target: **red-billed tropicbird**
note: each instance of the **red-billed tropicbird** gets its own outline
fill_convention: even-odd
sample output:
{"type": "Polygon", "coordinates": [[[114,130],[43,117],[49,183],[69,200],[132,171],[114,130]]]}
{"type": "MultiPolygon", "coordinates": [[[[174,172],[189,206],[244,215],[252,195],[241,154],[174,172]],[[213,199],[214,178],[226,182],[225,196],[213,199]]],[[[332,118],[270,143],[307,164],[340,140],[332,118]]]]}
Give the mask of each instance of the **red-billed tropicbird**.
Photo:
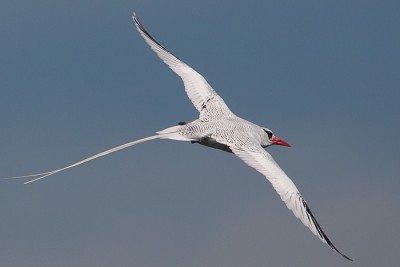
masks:
{"type": "Polygon", "coordinates": [[[140,139],[111,149],[95,155],[68,166],[55,170],[37,174],[15,177],[11,178],[38,177],[25,183],[26,184],[39,180],[43,178],[71,168],[103,156],[148,140],[159,139],[167,139],[192,142],[233,153],[250,166],[265,176],[270,182],[287,206],[302,223],[310,229],[312,233],[319,237],[321,241],[327,244],[347,259],[352,260],[336,248],[323,231],[295,185],[264,148],[273,145],[290,146],[287,142],[275,136],[270,129],[256,125],[233,114],[223,100],[206,81],[203,76],[172,54],[154,39],[145,29],[134,13],[133,18],[137,29],[146,42],[151,48],[183,81],[187,95],[199,113],[199,118],[191,122],[179,124],[160,131],[155,135],[140,139]]]}

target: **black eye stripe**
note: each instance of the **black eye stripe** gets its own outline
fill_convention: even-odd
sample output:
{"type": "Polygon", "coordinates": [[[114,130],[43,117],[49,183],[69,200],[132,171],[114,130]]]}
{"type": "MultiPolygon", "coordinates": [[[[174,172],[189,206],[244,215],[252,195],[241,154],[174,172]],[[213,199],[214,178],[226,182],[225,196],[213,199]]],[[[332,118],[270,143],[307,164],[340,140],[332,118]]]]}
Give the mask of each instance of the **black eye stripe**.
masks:
{"type": "Polygon", "coordinates": [[[264,130],[267,134],[269,138],[272,138],[272,134],[273,135],[271,131],[267,130],[264,129],[264,130]]]}

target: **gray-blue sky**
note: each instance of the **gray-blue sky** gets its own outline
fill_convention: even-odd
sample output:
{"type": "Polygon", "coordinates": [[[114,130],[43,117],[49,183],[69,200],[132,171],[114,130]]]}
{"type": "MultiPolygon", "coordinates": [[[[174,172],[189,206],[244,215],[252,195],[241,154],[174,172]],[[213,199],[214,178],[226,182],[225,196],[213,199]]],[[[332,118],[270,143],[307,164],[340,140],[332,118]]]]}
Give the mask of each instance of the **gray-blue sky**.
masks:
{"type": "Polygon", "coordinates": [[[321,266],[398,266],[400,183],[399,71],[400,65],[399,5],[397,1],[337,1],[326,3],[319,1],[241,1],[196,1],[15,1],[3,0],[0,4],[0,121],[0,176],[4,177],[54,169],[122,143],[152,134],[156,131],[198,116],[185,94],[180,80],[153,54],[136,31],[130,16],[135,10],[147,29],[166,47],[205,76],[236,114],[270,128],[294,146],[290,149],[272,147],[269,151],[297,185],[324,229],[337,247],[356,260],[352,263],[346,261],[311,234],[287,209],[263,177],[231,155],[191,144],[168,141],[154,141],[123,151],[29,186],[22,186],[20,180],[2,182],[0,188],[1,229],[0,262],[2,266],[321,266]]]}

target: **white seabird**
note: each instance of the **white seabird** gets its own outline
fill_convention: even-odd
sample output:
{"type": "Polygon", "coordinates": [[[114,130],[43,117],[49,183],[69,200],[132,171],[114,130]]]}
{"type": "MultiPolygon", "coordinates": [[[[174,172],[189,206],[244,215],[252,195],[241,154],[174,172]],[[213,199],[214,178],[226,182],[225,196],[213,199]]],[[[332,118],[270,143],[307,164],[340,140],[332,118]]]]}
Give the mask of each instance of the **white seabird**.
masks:
{"type": "Polygon", "coordinates": [[[160,131],[154,135],[121,145],[90,157],[68,166],[55,170],[37,174],[21,176],[10,178],[38,177],[25,183],[27,184],[109,154],[136,144],[155,139],[168,139],[192,142],[233,153],[251,167],[255,169],[267,178],[286,205],[302,223],[310,229],[322,242],[326,243],[333,249],[350,261],[351,259],[339,251],[329,239],[320,226],[295,185],[264,148],[273,145],[290,146],[288,143],[274,135],[272,131],[236,116],[228,107],[223,100],[206,81],[203,76],[172,54],[154,39],[145,29],[134,14],[133,19],[137,29],[146,42],[151,48],[183,81],[187,95],[199,113],[199,118],[191,122],[179,124],[160,131]]]}

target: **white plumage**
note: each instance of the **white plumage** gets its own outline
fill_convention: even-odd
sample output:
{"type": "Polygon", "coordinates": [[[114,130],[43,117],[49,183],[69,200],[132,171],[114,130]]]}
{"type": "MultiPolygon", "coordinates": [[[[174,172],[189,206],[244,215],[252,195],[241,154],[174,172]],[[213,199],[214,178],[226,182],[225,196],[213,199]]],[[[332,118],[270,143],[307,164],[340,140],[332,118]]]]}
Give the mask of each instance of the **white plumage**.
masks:
{"type": "Polygon", "coordinates": [[[54,174],[139,143],[155,139],[169,139],[197,143],[233,153],[251,167],[255,169],[267,178],[286,205],[302,223],[306,226],[325,243],[335,250],[347,259],[351,259],[338,251],[322,230],[295,185],[264,148],[271,145],[277,145],[290,146],[286,142],[272,134],[271,130],[256,125],[233,114],[223,100],[200,74],[172,54],[157,42],[143,27],[134,14],[133,19],[140,34],[151,48],[174,72],[182,78],[187,95],[200,114],[198,119],[188,123],[181,123],[158,132],[156,135],[137,140],[108,150],[73,164],[59,169],[39,174],[15,177],[12,178],[31,177],[38,177],[25,183],[27,184],[54,174]]]}

